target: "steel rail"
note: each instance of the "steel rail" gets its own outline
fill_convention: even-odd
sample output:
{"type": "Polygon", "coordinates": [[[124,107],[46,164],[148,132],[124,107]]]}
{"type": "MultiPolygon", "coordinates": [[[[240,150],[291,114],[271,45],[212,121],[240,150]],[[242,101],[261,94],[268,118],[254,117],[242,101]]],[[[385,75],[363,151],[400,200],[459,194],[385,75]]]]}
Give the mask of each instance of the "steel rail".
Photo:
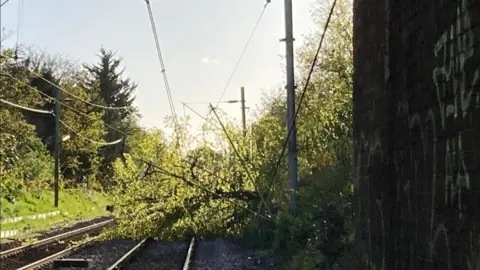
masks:
{"type": "Polygon", "coordinates": [[[195,245],[195,237],[192,237],[192,238],[189,245],[183,268],[183,270],[188,270],[189,268],[192,254],[194,245],[195,245]]]}
{"type": "Polygon", "coordinates": [[[93,230],[98,228],[103,227],[113,222],[114,218],[106,221],[101,222],[64,233],[43,239],[33,243],[17,247],[7,250],[0,252],[0,259],[8,258],[10,256],[18,254],[24,251],[28,250],[46,245],[55,241],[63,239],[80,234],[87,231],[93,230]]]}
{"type": "MultiPolygon", "coordinates": [[[[117,270],[126,268],[127,264],[136,256],[138,256],[138,253],[147,246],[150,240],[149,238],[145,238],[127,252],[107,269],[108,270],[117,270]]],[[[182,269],[184,270],[188,270],[189,268],[195,242],[195,238],[193,236],[190,241],[182,269]]]]}
{"type": "Polygon", "coordinates": [[[71,247],[54,254],[22,267],[17,269],[18,270],[26,270],[35,269],[50,263],[54,260],[63,258],[82,249],[83,249],[90,245],[94,240],[98,239],[98,235],[97,237],[93,237],[87,242],[82,243],[78,245],[71,247]]]}
{"type": "Polygon", "coordinates": [[[147,245],[147,243],[149,240],[149,238],[145,238],[136,245],[126,253],[106,270],[122,269],[127,263],[128,263],[131,258],[143,248],[147,245]]]}

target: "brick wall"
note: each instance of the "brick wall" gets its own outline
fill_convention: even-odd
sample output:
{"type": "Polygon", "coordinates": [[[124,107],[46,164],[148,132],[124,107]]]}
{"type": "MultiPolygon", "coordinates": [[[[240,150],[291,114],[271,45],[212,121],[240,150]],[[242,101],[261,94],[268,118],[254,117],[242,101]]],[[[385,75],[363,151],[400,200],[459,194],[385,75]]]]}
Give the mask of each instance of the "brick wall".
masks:
{"type": "Polygon", "coordinates": [[[354,4],[354,127],[356,199],[356,239],[355,252],[357,269],[457,269],[480,270],[480,0],[383,0],[356,0],[354,4]]]}

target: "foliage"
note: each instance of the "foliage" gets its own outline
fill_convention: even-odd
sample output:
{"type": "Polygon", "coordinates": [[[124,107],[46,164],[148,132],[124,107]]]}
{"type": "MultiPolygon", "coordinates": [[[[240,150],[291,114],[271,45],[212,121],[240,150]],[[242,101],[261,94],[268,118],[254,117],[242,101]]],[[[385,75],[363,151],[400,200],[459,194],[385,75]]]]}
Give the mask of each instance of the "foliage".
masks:
{"type": "MultiPolygon", "coordinates": [[[[2,68],[0,98],[31,108],[54,111],[56,90],[51,81],[62,89],[60,98],[61,106],[61,136],[70,135],[70,139],[62,143],[60,159],[62,175],[67,187],[83,184],[87,184],[91,187],[98,187],[99,171],[102,160],[110,160],[112,148],[118,153],[121,149],[121,145],[102,147],[96,142],[114,141],[120,138],[119,134],[112,140],[112,130],[105,121],[115,118],[117,128],[128,127],[129,131],[138,129],[133,114],[136,110],[132,105],[133,99],[131,95],[136,86],[127,79],[119,79],[120,74],[115,70],[121,62],[113,59],[113,55],[102,48],[102,57],[108,60],[106,69],[111,68],[105,79],[91,75],[95,72],[101,72],[100,67],[86,65],[82,67],[62,56],[48,54],[33,47],[22,47],[1,52],[8,57],[2,59],[2,68]],[[98,110],[83,101],[110,106],[130,106],[132,112],[106,115],[106,110],[98,110]],[[113,80],[108,82],[111,89],[97,87],[105,84],[105,80],[113,80]],[[99,101],[110,97],[107,104],[99,101]],[[18,60],[12,60],[18,51],[18,60]],[[111,97],[104,95],[111,90],[111,97]]],[[[40,114],[13,108],[3,104],[0,108],[0,120],[2,124],[1,147],[2,177],[10,179],[2,184],[9,183],[9,191],[2,192],[5,194],[14,192],[11,186],[21,187],[14,171],[5,171],[8,166],[26,174],[17,176],[22,179],[29,175],[39,180],[52,180],[51,159],[45,151],[45,147],[53,157],[55,141],[55,123],[53,115],[40,114]],[[22,154],[21,163],[12,164],[12,160],[19,155],[14,153],[18,147],[27,149],[22,154]],[[37,162],[36,166],[27,160],[30,156],[37,162]],[[39,176],[27,172],[33,168],[39,176]]]]}
{"type": "Polygon", "coordinates": [[[27,216],[40,213],[47,213],[55,211],[61,211],[60,214],[43,219],[26,219],[12,223],[2,224],[2,230],[7,230],[20,229],[26,227],[30,227],[30,233],[48,229],[53,225],[68,224],[73,220],[84,219],[88,219],[106,214],[105,207],[109,202],[107,195],[100,192],[87,192],[82,188],[65,190],[59,194],[60,203],[58,208],[53,208],[53,191],[42,189],[35,189],[25,190],[14,203],[9,202],[5,199],[1,199],[0,218],[4,218],[22,216],[27,216]]]}
{"type": "MultiPolygon", "coordinates": [[[[288,269],[332,269],[341,267],[350,245],[353,231],[351,227],[352,219],[351,198],[353,193],[351,171],[352,165],[351,148],[352,98],[352,48],[351,37],[352,31],[351,4],[349,0],[338,1],[316,66],[305,96],[297,123],[298,158],[299,168],[299,190],[297,212],[294,217],[289,214],[287,177],[286,179],[287,164],[284,158],[277,169],[278,156],[284,144],[286,105],[282,93],[275,92],[266,98],[258,121],[254,124],[256,148],[256,153],[265,163],[261,165],[261,174],[271,185],[272,208],[278,213],[276,222],[273,249],[279,252],[288,250],[288,257],[292,259],[288,265],[288,269]]],[[[319,27],[307,40],[299,52],[298,57],[299,84],[302,85],[310,69],[321,36],[323,32],[323,27],[330,4],[318,2],[313,14],[314,20],[319,27]]],[[[262,239],[258,233],[256,238],[264,242],[273,238],[269,235],[262,239]]],[[[254,228],[272,226],[258,221],[254,228]]]]}
{"type": "MultiPolygon", "coordinates": [[[[116,214],[120,219],[117,233],[127,234],[132,236],[141,237],[152,235],[163,238],[177,238],[192,233],[206,236],[219,233],[229,234],[238,233],[238,226],[233,226],[232,220],[235,215],[235,207],[229,202],[235,199],[220,199],[229,196],[241,196],[235,192],[239,181],[239,170],[233,170],[229,165],[233,163],[227,156],[214,150],[206,145],[202,145],[183,156],[176,148],[177,142],[168,142],[160,132],[155,130],[145,131],[141,136],[130,138],[128,148],[135,149],[126,155],[124,160],[117,160],[114,164],[115,173],[114,177],[115,185],[113,200],[120,207],[116,214]]],[[[245,202],[240,201],[236,203],[247,207],[245,202]]]]}
{"type": "MultiPolygon", "coordinates": [[[[13,110],[2,103],[0,107],[0,194],[4,197],[13,200],[20,194],[21,190],[28,186],[45,187],[45,183],[49,180],[52,162],[44,146],[37,137],[33,126],[27,123],[23,115],[17,110],[13,110]]],[[[22,105],[31,104],[39,104],[36,101],[36,95],[24,89],[17,83],[11,82],[8,77],[0,74],[0,98],[7,101],[14,101],[22,105]]],[[[8,64],[4,60],[0,63],[8,68],[8,64]]],[[[6,51],[5,54],[9,55],[12,51],[6,51]]]]}
{"type": "MultiPolygon", "coordinates": [[[[188,148],[194,140],[186,131],[188,123],[175,127],[177,135],[170,139],[157,131],[148,131],[130,138],[127,146],[132,152],[114,163],[115,201],[120,206],[116,214],[120,225],[115,233],[139,237],[151,235],[161,238],[180,238],[187,234],[194,233],[200,236],[219,235],[239,237],[257,247],[269,248],[273,251],[286,254],[291,260],[286,264],[291,269],[307,269],[311,268],[330,269],[341,268],[347,259],[352,237],[352,210],[351,201],[353,190],[351,179],[352,164],[351,159],[352,84],[351,3],[347,0],[339,1],[333,17],[319,61],[308,88],[297,123],[298,152],[300,186],[297,213],[293,215],[289,214],[286,158],[280,158],[286,131],[285,115],[286,109],[285,97],[278,90],[266,97],[256,119],[250,126],[252,133],[244,137],[240,128],[225,120],[225,116],[218,108],[211,112],[203,131],[204,138],[193,150],[188,148]]],[[[320,28],[308,38],[298,55],[299,82],[303,84],[309,70],[307,64],[311,64],[322,32],[320,28]]],[[[319,25],[324,22],[326,15],[321,2],[315,15],[319,25]]]]}
{"type": "MultiPolygon", "coordinates": [[[[124,235],[139,238],[149,236],[165,239],[181,238],[192,233],[205,237],[220,235],[239,238],[256,247],[267,248],[289,260],[285,265],[290,269],[339,269],[345,266],[352,237],[352,159],[351,155],[352,89],[352,17],[350,0],[338,0],[319,59],[306,92],[297,121],[299,193],[296,214],[290,214],[286,158],[281,156],[286,134],[286,101],[282,92],[276,91],[266,96],[259,109],[257,117],[248,127],[252,130],[245,136],[239,126],[226,120],[226,115],[218,108],[212,111],[204,126],[201,140],[188,133],[188,119],[166,118],[167,126],[174,130],[174,135],[168,136],[161,130],[141,130],[137,122],[138,114],[133,104],[136,84],[124,77],[120,69],[121,61],[113,52],[101,49],[98,64],[85,64],[79,67],[54,57],[33,54],[24,60],[33,69],[83,100],[109,107],[128,107],[124,110],[100,109],[74,98],[65,105],[61,116],[77,136],[62,144],[62,174],[68,186],[78,185],[78,176],[88,175],[89,183],[100,185],[111,193],[119,226],[110,235],[124,235]],[[125,139],[123,144],[101,147],[83,138],[99,142],[114,141],[121,137],[125,139]],[[177,119],[181,125],[174,125],[177,119]]],[[[0,109],[0,169],[4,172],[23,172],[9,174],[7,193],[11,194],[33,179],[51,179],[51,158],[45,149],[52,151],[52,116],[41,117],[2,107],[0,109]],[[26,157],[20,161],[16,156],[26,157]],[[24,167],[35,167],[29,171],[24,167]]],[[[7,62],[3,70],[21,81],[40,90],[40,94],[7,77],[0,77],[7,87],[1,89],[0,96],[26,106],[53,110],[54,89],[51,85],[12,62],[7,62]]],[[[328,12],[326,3],[319,1],[312,15],[319,28],[306,39],[297,56],[298,85],[304,85],[320,39],[328,12]]],[[[62,134],[73,132],[63,126],[62,134]]],[[[300,90],[296,102],[300,102],[300,90]]]]}

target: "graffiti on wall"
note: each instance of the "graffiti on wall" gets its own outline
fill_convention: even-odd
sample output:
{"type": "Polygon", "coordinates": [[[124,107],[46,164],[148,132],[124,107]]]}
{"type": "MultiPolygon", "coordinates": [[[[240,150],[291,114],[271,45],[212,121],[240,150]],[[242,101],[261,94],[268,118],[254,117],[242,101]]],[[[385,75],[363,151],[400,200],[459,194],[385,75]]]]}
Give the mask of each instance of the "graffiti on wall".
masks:
{"type": "MultiPolygon", "coordinates": [[[[462,0],[456,8],[456,19],[440,36],[433,48],[436,64],[432,72],[432,77],[436,93],[436,104],[424,112],[410,112],[408,102],[400,102],[398,109],[400,114],[407,115],[410,140],[420,142],[419,146],[412,147],[407,154],[400,150],[394,156],[395,164],[407,164],[413,172],[408,175],[403,175],[406,168],[401,165],[396,165],[398,175],[402,180],[403,187],[397,187],[397,192],[403,191],[400,200],[407,203],[402,215],[414,221],[416,230],[414,237],[414,241],[410,242],[410,260],[418,255],[418,250],[414,249],[415,243],[423,242],[418,232],[419,222],[422,218],[416,214],[421,208],[429,208],[429,234],[427,240],[429,247],[427,260],[431,262],[435,260],[444,263],[446,269],[454,269],[449,236],[452,232],[443,221],[437,218],[437,207],[454,210],[448,214],[454,219],[461,220],[467,208],[467,195],[471,186],[471,178],[466,164],[465,145],[462,125],[469,126],[475,108],[479,107],[478,98],[480,71],[477,65],[472,65],[475,55],[475,39],[466,0],[462,0]],[[445,256],[441,258],[436,254],[437,248],[447,252],[445,256]],[[430,194],[428,202],[422,198],[423,194],[430,194]],[[442,196],[437,195],[438,190],[443,192],[442,196]],[[431,185],[425,186],[426,181],[431,185]],[[444,198],[438,202],[439,197],[444,198]]],[[[469,258],[477,263],[478,257],[473,253],[469,258]]],[[[407,232],[403,228],[401,234],[406,236],[407,232]]],[[[470,238],[472,243],[477,240],[470,238]]]]}
{"type": "MultiPolygon", "coordinates": [[[[458,221],[466,218],[470,192],[474,178],[468,167],[469,157],[466,153],[471,143],[465,133],[468,127],[479,132],[478,119],[474,123],[473,116],[479,113],[480,101],[480,86],[479,49],[475,42],[476,37],[473,29],[467,0],[460,0],[455,11],[455,21],[440,31],[435,43],[429,47],[434,57],[434,61],[428,83],[434,87],[422,91],[431,91],[432,100],[427,100],[428,108],[412,107],[412,100],[401,97],[397,102],[397,119],[406,119],[401,123],[391,123],[400,134],[392,149],[387,152],[384,144],[393,138],[382,137],[378,129],[370,131],[359,126],[355,141],[355,180],[357,188],[357,210],[362,218],[362,252],[363,262],[368,269],[386,269],[386,242],[391,241],[387,235],[398,233],[398,241],[402,248],[402,252],[395,255],[399,269],[416,269],[423,263],[440,266],[444,269],[456,269],[459,265],[459,255],[452,251],[459,245],[468,245],[470,254],[463,258],[463,269],[480,270],[480,238],[476,222],[469,222],[468,232],[459,232],[446,216],[458,221]],[[395,201],[398,207],[396,211],[405,226],[397,226],[394,231],[386,231],[385,222],[392,214],[384,203],[384,187],[374,186],[383,181],[394,181],[396,193],[395,201]],[[395,181],[388,178],[379,171],[381,166],[386,166],[385,158],[393,161],[395,181]],[[459,237],[466,243],[458,243],[459,237]]],[[[390,78],[388,54],[385,58],[385,79],[390,78]]],[[[372,106],[369,111],[374,114],[374,118],[385,113],[372,106]]]]}
{"type": "MultiPolygon", "coordinates": [[[[475,38],[469,12],[467,8],[468,0],[462,0],[461,5],[457,7],[456,21],[443,33],[435,45],[434,52],[436,58],[440,60],[440,65],[433,70],[433,78],[436,88],[438,105],[440,109],[441,125],[442,131],[447,131],[449,119],[453,122],[460,121],[467,122],[469,117],[479,105],[479,87],[480,69],[474,60],[475,55],[475,38]],[[447,99],[451,95],[454,99],[447,99]]],[[[464,197],[471,188],[471,179],[465,163],[465,146],[462,132],[459,132],[445,142],[445,168],[444,185],[445,189],[444,200],[445,206],[455,206],[460,219],[466,209],[465,202],[468,198],[464,197]]],[[[479,238],[470,231],[468,240],[470,247],[470,253],[467,259],[467,269],[480,269],[480,259],[476,250],[480,244],[479,238]]],[[[437,236],[443,231],[446,243],[448,243],[447,230],[439,223],[432,239],[430,257],[433,251],[437,236]]],[[[475,223],[470,230],[475,229],[475,223]]],[[[451,266],[449,259],[449,270],[451,266]]],[[[450,249],[448,254],[450,257],[450,249]]]]}
{"type": "Polygon", "coordinates": [[[371,269],[385,269],[385,245],[387,240],[385,230],[385,225],[384,212],[382,202],[382,198],[378,198],[372,203],[370,191],[376,184],[371,181],[374,177],[372,172],[375,164],[379,164],[385,157],[380,132],[377,130],[372,136],[368,136],[362,131],[355,141],[354,146],[356,152],[355,159],[355,167],[354,182],[356,186],[357,211],[364,212],[370,217],[374,214],[378,215],[380,220],[377,226],[375,223],[374,225],[371,218],[365,221],[364,227],[366,227],[365,234],[366,241],[365,246],[362,250],[363,262],[371,269]],[[381,264],[378,265],[374,262],[379,261],[372,257],[372,250],[378,247],[382,254],[381,264]],[[379,234],[380,242],[373,240],[373,233],[378,229],[380,230],[379,234]],[[366,196],[370,199],[363,200],[366,196]]]}
{"type": "MultiPolygon", "coordinates": [[[[472,70],[468,70],[466,64],[474,55],[474,36],[471,25],[471,20],[466,5],[466,0],[462,0],[462,6],[457,8],[457,19],[441,36],[435,45],[434,53],[440,64],[433,71],[433,80],[435,84],[440,115],[442,132],[446,130],[449,118],[454,121],[460,118],[465,121],[472,106],[472,97],[474,97],[474,88],[479,79],[480,72],[477,66],[472,70]]],[[[463,142],[461,132],[447,141],[446,146],[445,166],[447,165],[445,179],[445,204],[456,204],[460,210],[462,206],[462,189],[470,189],[470,178],[465,168],[463,142]],[[456,174],[453,172],[456,167],[460,168],[456,174]]]]}

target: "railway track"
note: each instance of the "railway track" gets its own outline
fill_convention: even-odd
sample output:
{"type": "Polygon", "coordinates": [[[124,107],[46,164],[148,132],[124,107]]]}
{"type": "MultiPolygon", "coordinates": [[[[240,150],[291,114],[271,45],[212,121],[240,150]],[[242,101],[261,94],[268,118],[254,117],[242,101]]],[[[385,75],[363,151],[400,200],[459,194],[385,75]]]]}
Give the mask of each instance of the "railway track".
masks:
{"type": "MultiPolygon", "coordinates": [[[[61,227],[40,232],[37,232],[38,235],[35,236],[36,240],[40,240],[48,238],[63,233],[81,228],[104,221],[111,219],[111,217],[103,216],[104,217],[99,217],[88,220],[81,221],[70,225],[61,225],[61,227]]],[[[14,248],[22,245],[22,241],[15,239],[7,239],[11,241],[3,243],[0,243],[0,252],[14,248]]]]}
{"type": "Polygon", "coordinates": [[[179,269],[188,270],[192,260],[192,257],[195,245],[195,239],[193,236],[188,243],[184,243],[175,247],[169,246],[161,242],[155,242],[148,239],[145,239],[141,241],[115,262],[106,269],[108,270],[117,270],[121,269],[123,270],[146,269],[179,269]]]}
{"type": "MultiPolygon", "coordinates": [[[[171,243],[159,242],[148,239],[144,239],[141,241],[121,240],[117,240],[108,243],[97,242],[95,237],[80,245],[68,248],[39,260],[15,269],[20,270],[43,269],[51,269],[54,265],[54,261],[64,259],[64,262],[77,262],[81,261],[86,262],[90,260],[90,269],[112,270],[121,269],[125,270],[150,269],[180,269],[189,270],[195,243],[194,237],[189,242],[175,243],[171,243]],[[107,252],[116,249],[120,252],[114,256],[107,252]]],[[[77,268],[62,267],[63,270],[74,269],[79,269],[77,268]]]]}
{"type": "Polygon", "coordinates": [[[40,240],[33,243],[17,247],[0,252],[0,269],[4,270],[17,269],[34,269],[37,267],[55,259],[56,258],[70,254],[89,245],[91,242],[72,248],[67,248],[70,242],[71,241],[80,240],[86,235],[97,235],[107,226],[113,224],[114,219],[111,219],[63,233],[40,240]]]}

